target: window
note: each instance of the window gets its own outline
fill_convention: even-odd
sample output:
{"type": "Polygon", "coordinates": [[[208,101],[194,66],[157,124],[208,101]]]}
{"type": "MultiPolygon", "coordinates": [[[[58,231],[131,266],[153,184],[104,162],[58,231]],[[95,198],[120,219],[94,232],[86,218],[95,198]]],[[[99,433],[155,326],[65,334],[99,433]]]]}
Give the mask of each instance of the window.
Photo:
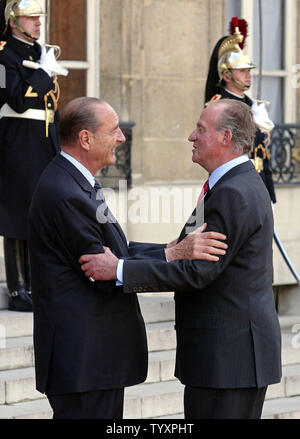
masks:
{"type": "MultiPolygon", "coordinates": [[[[293,67],[296,63],[297,0],[261,0],[262,8],[262,18],[263,22],[262,31],[262,72],[261,95],[262,99],[270,102],[268,109],[270,116],[274,123],[294,123],[296,120],[296,90],[293,86],[293,67]]],[[[247,20],[248,24],[248,34],[245,51],[253,62],[257,67],[253,71],[253,84],[248,94],[253,98],[257,98],[260,52],[259,4],[259,0],[227,0],[227,21],[229,22],[232,16],[236,15],[247,20]]]]}

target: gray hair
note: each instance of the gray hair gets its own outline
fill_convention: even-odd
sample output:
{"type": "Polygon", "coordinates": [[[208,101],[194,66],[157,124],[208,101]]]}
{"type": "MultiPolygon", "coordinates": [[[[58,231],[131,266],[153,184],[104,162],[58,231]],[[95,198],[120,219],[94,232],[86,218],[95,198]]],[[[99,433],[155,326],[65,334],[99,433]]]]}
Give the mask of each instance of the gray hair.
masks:
{"type": "Polygon", "coordinates": [[[232,99],[223,99],[219,101],[215,103],[225,105],[225,107],[219,118],[216,122],[216,130],[221,131],[230,130],[232,134],[232,141],[235,152],[241,155],[250,153],[253,146],[255,134],[257,130],[250,107],[245,103],[232,99]]]}
{"type": "Polygon", "coordinates": [[[59,125],[59,136],[61,145],[73,145],[77,142],[79,133],[80,131],[85,129],[93,133],[102,125],[102,122],[97,115],[95,111],[96,106],[108,104],[104,100],[90,97],[79,97],[68,102],[62,112],[59,125]]]}

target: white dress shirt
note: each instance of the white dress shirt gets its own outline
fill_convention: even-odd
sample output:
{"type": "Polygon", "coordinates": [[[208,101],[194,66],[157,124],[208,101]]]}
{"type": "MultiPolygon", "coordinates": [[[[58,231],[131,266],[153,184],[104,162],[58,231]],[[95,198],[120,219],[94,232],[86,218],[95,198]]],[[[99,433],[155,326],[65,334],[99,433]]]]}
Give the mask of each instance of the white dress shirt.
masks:
{"type": "Polygon", "coordinates": [[[84,176],[89,182],[90,183],[92,187],[94,187],[95,181],[94,177],[93,176],[89,170],[72,156],[63,151],[61,151],[61,155],[71,162],[84,176]]]}
{"type": "Polygon", "coordinates": [[[209,188],[212,189],[212,187],[216,184],[218,180],[222,177],[229,171],[236,166],[250,160],[247,154],[240,156],[229,161],[221,165],[212,172],[209,177],[209,188]]]}

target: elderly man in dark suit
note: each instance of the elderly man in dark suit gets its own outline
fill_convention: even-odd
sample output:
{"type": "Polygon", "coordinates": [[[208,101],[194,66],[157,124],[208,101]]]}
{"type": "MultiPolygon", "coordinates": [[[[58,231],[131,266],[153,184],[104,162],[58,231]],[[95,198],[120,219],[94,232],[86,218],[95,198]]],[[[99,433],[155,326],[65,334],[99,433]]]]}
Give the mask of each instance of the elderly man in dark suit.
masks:
{"type": "Polygon", "coordinates": [[[94,177],[98,170],[115,162],[115,147],[126,139],[120,129],[118,116],[110,105],[100,99],[83,97],[71,101],[64,109],[60,124],[60,133],[62,152],[46,168],[38,184],[31,206],[29,218],[29,240],[32,276],[32,288],[34,311],[34,345],[37,389],[46,394],[53,409],[55,418],[121,418],[123,414],[124,387],[136,384],[145,380],[147,373],[147,343],[144,323],[136,294],[124,294],[122,287],[116,285],[115,281],[95,282],[91,275],[88,280],[80,268],[79,258],[83,253],[103,253],[103,245],[109,246],[116,255],[123,258],[136,257],[143,250],[144,257],[167,258],[171,260],[181,254],[185,257],[201,257],[213,260],[218,259],[217,254],[224,254],[225,243],[212,238],[226,239],[223,235],[211,232],[191,235],[170,250],[161,246],[132,243],[128,244],[122,230],[107,207],[102,191],[94,177]],[[214,247],[206,249],[206,245],[214,247]]]}
{"type": "Polygon", "coordinates": [[[129,296],[136,289],[146,291],[175,291],[177,346],[175,374],[185,386],[185,417],[190,418],[260,418],[267,385],[281,381],[281,335],[272,289],[272,252],[273,218],[270,198],[262,181],[248,157],[256,128],[249,107],[241,102],[224,99],[209,105],[202,113],[195,129],[188,138],[193,144],[192,160],[208,171],[209,178],[198,207],[182,231],[179,242],[193,229],[195,221],[204,207],[204,218],[211,230],[218,230],[227,235],[228,251],[216,262],[193,260],[177,260],[167,263],[162,260],[127,260],[120,262],[107,248],[105,255],[85,255],[81,257],[82,268],[88,276],[91,271],[96,279],[114,279],[118,276],[129,296]],[[101,272],[103,263],[106,267],[105,278],[101,272]]]}

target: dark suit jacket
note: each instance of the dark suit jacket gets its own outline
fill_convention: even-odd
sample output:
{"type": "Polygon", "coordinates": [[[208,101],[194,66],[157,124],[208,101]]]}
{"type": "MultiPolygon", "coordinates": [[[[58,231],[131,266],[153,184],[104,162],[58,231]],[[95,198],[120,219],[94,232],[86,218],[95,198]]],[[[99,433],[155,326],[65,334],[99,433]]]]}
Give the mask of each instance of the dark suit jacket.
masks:
{"type": "MultiPolygon", "coordinates": [[[[225,174],[206,196],[204,206],[204,218],[208,225],[208,229],[218,231],[226,234],[229,247],[225,256],[220,258],[219,262],[178,260],[169,263],[156,260],[150,261],[124,261],[124,291],[129,293],[133,291],[175,291],[177,346],[175,375],[186,385],[220,388],[260,387],[280,381],[281,373],[281,340],[280,329],[274,303],[272,287],[272,252],[273,218],[270,199],[267,190],[250,160],[234,168],[225,174]]],[[[185,236],[185,228],[180,238],[185,236]]]]}
{"type": "Polygon", "coordinates": [[[130,255],[125,237],[119,225],[110,223],[99,224],[95,217],[98,204],[91,186],[84,176],[66,159],[59,154],[48,166],[43,173],[33,198],[29,218],[29,241],[32,275],[32,290],[34,310],[34,345],[37,389],[48,394],[60,394],[117,388],[133,385],[145,380],[147,372],[147,346],[145,328],[136,294],[124,295],[122,287],[116,287],[116,281],[91,283],[82,271],[78,261],[81,255],[88,253],[103,253],[102,245],[109,246],[118,257],[125,257],[130,255]]]}

